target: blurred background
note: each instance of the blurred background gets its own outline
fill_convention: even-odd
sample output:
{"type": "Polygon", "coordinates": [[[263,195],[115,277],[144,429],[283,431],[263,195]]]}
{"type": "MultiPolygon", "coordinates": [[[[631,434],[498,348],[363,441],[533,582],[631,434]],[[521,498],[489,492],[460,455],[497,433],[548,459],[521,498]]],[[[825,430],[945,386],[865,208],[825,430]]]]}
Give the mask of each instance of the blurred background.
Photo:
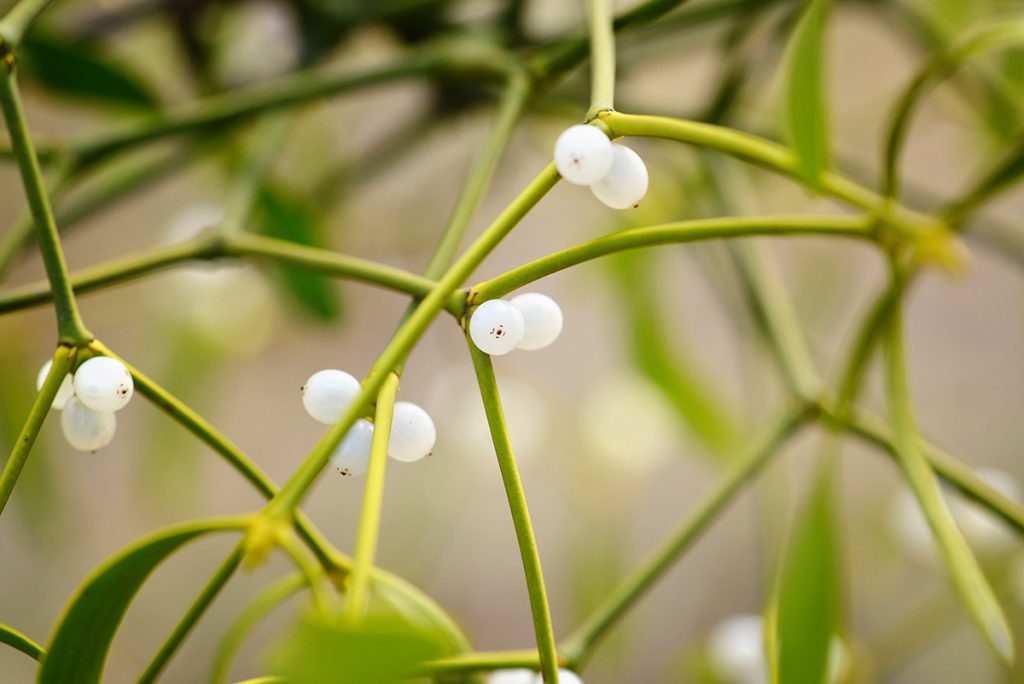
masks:
{"type": "MultiPolygon", "coordinates": [[[[760,342],[727,251],[711,244],[666,247],[587,264],[545,279],[529,289],[555,297],[565,313],[565,332],[548,350],[502,356],[495,363],[539,541],[557,634],[564,637],[680,521],[750,435],[785,410],[785,395],[771,357],[760,342]]],[[[337,73],[390,60],[410,46],[456,30],[523,50],[583,30],[582,2],[423,1],[419,2],[69,0],[56,4],[26,43],[21,80],[33,135],[48,140],[70,139],[169,106],[308,66],[337,73]]],[[[393,332],[408,301],[400,295],[357,284],[306,277],[270,265],[188,265],[80,298],[83,317],[104,343],[196,408],[278,481],[284,481],[324,432],[302,409],[299,388],[314,370],[339,367],[361,378],[393,332]]],[[[493,115],[493,91],[424,79],[349,93],[291,110],[253,228],[422,272],[493,115]]],[[[149,531],[186,519],[257,509],[262,499],[223,462],[141,398],[119,414],[117,438],[97,455],[74,452],[49,419],[0,526],[0,618],[42,642],[82,578],[114,552],[149,531]]],[[[454,615],[479,650],[531,647],[533,631],[515,538],[464,340],[447,316],[434,325],[407,364],[399,397],[427,408],[440,434],[433,458],[388,466],[378,563],[421,587],[454,615]]],[[[927,682],[1023,681],[995,666],[961,611],[912,511],[895,464],[883,455],[850,442],[843,454],[841,529],[858,681],[927,682]]],[[[972,266],[961,279],[928,274],[910,294],[908,314],[911,384],[923,434],[971,465],[1024,477],[1019,446],[1024,435],[1024,285],[1019,264],[981,240],[969,243],[972,266]]],[[[582,673],[587,684],[705,681],[708,635],[730,615],[761,612],[787,522],[801,501],[822,437],[809,429],[789,446],[619,626],[582,673]]],[[[799,2],[747,2],[695,21],[688,12],[724,3],[694,0],[656,23],[620,37],[618,109],[709,119],[779,138],[780,63],[799,2]]],[[[894,102],[931,49],[991,15],[1021,10],[1019,2],[938,0],[833,3],[827,65],[836,166],[869,184],[876,183],[882,139],[894,102]]],[[[722,200],[709,185],[707,158],[677,143],[632,141],[651,169],[651,193],[635,212],[612,212],[583,188],[560,183],[473,276],[485,279],[542,255],[626,226],[725,213],[839,212],[789,181],[727,160],[715,165],[722,200]]],[[[179,139],[130,152],[109,166],[177,157],[172,169],[123,199],[67,227],[64,245],[72,270],[190,235],[222,211],[241,150],[259,126],[245,121],[210,141],[179,139]]],[[[790,294],[821,372],[834,374],[852,327],[887,276],[877,252],[849,242],[800,239],[756,241],[790,294]]],[[[908,203],[926,209],[964,188],[1019,131],[1020,115],[978,100],[970,72],[929,95],[912,129],[904,167],[908,203]]],[[[211,537],[172,557],[148,582],[129,612],[109,658],[106,681],[133,681],[234,541],[211,537]]],[[[588,73],[584,65],[537,97],[516,133],[470,231],[478,233],[549,160],[554,138],[586,110],[588,73]]],[[[36,371],[53,352],[53,311],[43,307],[0,317],[0,427],[9,447],[31,403],[36,371]]],[[[290,568],[280,557],[236,577],[172,663],[164,681],[204,681],[221,634],[254,594],[290,568]]],[[[352,549],[364,481],[327,471],[304,508],[340,549],[352,549]]],[[[1019,623],[1024,622],[1024,570],[1018,540],[981,525],[975,539],[1019,623]]],[[[272,614],[243,648],[232,672],[235,680],[263,674],[268,646],[292,623],[298,600],[272,614]]],[[[0,224],[11,225],[25,204],[15,168],[0,164],[0,224]]],[[[4,285],[34,282],[44,276],[38,254],[31,249],[15,259],[4,285]]],[[[985,212],[1018,233],[1024,195],[1011,191],[985,212]]],[[[0,649],[0,680],[32,681],[32,661],[0,649]]],[[[987,62],[1019,99],[1019,54],[987,62]]],[[[877,381],[871,380],[863,402],[882,411],[877,381]]]]}

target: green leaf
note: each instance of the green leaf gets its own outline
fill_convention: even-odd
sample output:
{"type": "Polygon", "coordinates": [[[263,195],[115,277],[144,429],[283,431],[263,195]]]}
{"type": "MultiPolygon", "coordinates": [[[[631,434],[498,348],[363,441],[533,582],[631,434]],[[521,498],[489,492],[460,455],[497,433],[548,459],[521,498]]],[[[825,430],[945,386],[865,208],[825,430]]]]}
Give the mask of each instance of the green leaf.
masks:
{"type": "Polygon", "coordinates": [[[36,660],[40,660],[45,653],[41,647],[28,637],[16,630],[4,624],[0,624],[0,642],[13,648],[36,660]]]}
{"type": "Polygon", "coordinates": [[[39,675],[38,684],[94,684],[99,682],[106,657],[118,627],[132,599],[155,568],[181,546],[207,533],[242,530],[248,522],[243,518],[233,517],[196,521],[170,528],[146,537],[118,553],[96,570],[76,592],[69,603],[52,636],[39,675]]]}
{"type": "Polygon", "coordinates": [[[421,664],[442,654],[444,649],[430,636],[404,621],[393,616],[373,615],[354,626],[339,617],[328,618],[307,614],[274,655],[270,669],[291,684],[389,684],[403,680],[421,664]]]}
{"type": "MultiPolygon", "coordinates": [[[[262,231],[273,237],[308,246],[323,247],[322,233],[316,215],[298,199],[279,187],[268,186],[263,189],[258,198],[258,217],[262,231]]],[[[281,282],[287,295],[315,319],[325,322],[335,321],[342,314],[342,306],[330,279],[297,268],[280,267],[281,282]]]]}
{"type": "Polygon", "coordinates": [[[841,593],[835,510],[831,468],[822,468],[808,501],[789,542],[770,606],[766,612],[766,639],[773,682],[799,682],[809,684],[822,684],[828,680],[831,641],[841,630],[841,593]]]}
{"type": "Polygon", "coordinates": [[[100,103],[138,109],[154,109],[158,104],[154,95],[138,76],[104,55],[92,45],[79,42],[40,31],[32,31],[24,39],[19,48],[18,57],[21,70],[41,86],[61,96],[90,100],[100,103]]]}
{"type": "Polygon", "coordinates": [[[790,141],[798,156],[800,177],[812,188],[819,188],[823,171],[828,168],[830,161],[824,65],[823,37],[830,4],[829,0],[808,0],[807,7],[791,39],[788,68],[785,85],[785,99],[786,127],[790,141]]]}

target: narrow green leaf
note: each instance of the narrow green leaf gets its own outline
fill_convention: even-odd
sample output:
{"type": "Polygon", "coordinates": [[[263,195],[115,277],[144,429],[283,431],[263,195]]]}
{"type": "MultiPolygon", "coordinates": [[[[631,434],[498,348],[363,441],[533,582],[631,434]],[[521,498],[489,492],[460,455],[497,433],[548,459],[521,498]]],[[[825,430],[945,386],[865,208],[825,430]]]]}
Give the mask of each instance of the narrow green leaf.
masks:
{"type": "Polygon", "coordinates": [[[968,613],[994,653],[1006,664],[1012,663],[1014,658],[1013,638],[1008,622],[988,581],[954,520],[940,489],[936,476],[920,447],[908,388],[901,329],[902,325],[901,303],[897,302],[885,330],[886,372],[887,395],[893,428],[896,457],[931,529],[951,579],[968,613]]]}
{"type": "Polygon", "coordinates": [[[830,5],[829,0],[808,0],[806,9],[791,38],[785,88],[786,127],[790,141],[799,158],[799,168],[802,179],[812,188],[818,188],[824,171],[828,168],[830,161],[826,88],[824,71],[825,61],[823,38],[830,5]]]}
{"type": "Polygon", "coordinates": [[[52,636],[39,675],[38,684],[94,684],[100,681],[105,660],[118,627],[132,599],[155,568],[181,546],[207,533],[243,529],[247,523],[245,518],[231,517],[190,522],[148,536],[121,551],[97,569],[75,593],[58,623],[52,636]]]}
{"type": "Polygon", "coordinates": [[[42,658],[45,653],[42,648],[31,639],[13,628],[0,623],[0,642],[13,648],[38,661],[42,658]]]}
{"type": "Polygon", "coordinates": [[[770,607],[766,612],[766,642],[770,650],[769,660],[773,682],[799,682],[809,684],[820,684],[828,681],[831,640],[841,629],[841,593],[835,510],[831,468],[825,467],[820,473],[788,545],[770,607]]]}
{"type": "Polygon", "coordinates": [[[338,617],[329,618],[311,615],[305,616],[272,658],[271,670],[291,684],[391,684],[405,679],[419,665],[442,654],[444,649],[432,637],[396,617],[372,614],[356,626],[338,617]]]}
{"type": "MultiPolygon", "coordinates": [[[[260,192],[257,208],[262,231],[273,237],[308,246],[324,247],[321,230],[316,215],[298,199],[280,187],[268,186],[260,192]]],[[[315,319],[327,322],[336,320],[342,314],[342,306],[329,278],[296,268],[280,267],[281,282],[287,295],[315,319]]]]}
{"type": "Polygon", "coordinates": [[[120,64],[104,55],[91,44],[74,42],[67,38],[39,31],[33,31],[28,34],[19,47],[18,57],[21,70],[38,84],[57,95],[94,101],[101,104],[114,105],[136,109],[153,109],[158,104],[154,95],[138,76],[120,64]]]}

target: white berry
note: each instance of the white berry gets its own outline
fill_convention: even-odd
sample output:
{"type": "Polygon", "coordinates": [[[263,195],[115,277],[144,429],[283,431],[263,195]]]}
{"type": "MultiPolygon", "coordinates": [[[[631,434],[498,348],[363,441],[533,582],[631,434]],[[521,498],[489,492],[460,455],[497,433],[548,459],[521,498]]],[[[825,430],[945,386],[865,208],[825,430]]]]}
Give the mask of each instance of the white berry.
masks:
{"type": "MultiPolygon", "coordinates": [[[[57,410],[63,410],[68,402],[74,395],[72,376],[69,372],[63,380],[52,402],[51,407],[57,410]]],[[[44,364],[38,373],[36,387],[40,392],[52,366],[52,358],[44,364]]]]}
{"type": "Polygon", "coordinates": [[[741,614],[729,617],[717,624],[710,634],[707,646],[707,654],[710,666],[718,677],[733,684],[766,684],[768,679],[764,645],[763,621],[760,615],[741,614]]]}
{"type": "Polygon", "coordinates": [[[365,474],[368,468],[372,441],[374,432],[374,425],[365,419],[358,419],[339,444],[331,456],[331,462],[338,472],[345,476],[365,474]]]}
{"type": "MultiPolygon", "coordinates": [[[[559,684],[583,684],[582,679],[572,671],[565,669],[559,669],[558,672],[559,684]]],[[[544,684],[543,676],[539,673],[535,673],[531,684],[544,684]]]]}
{"type": "Polygon", "coordinates": [[[97,411],[85,405],[76,397],[72,397],[67,403],[61,417],[61,425],[63,433],[69,444],[77,450],[85,452],[94,452],[110,443],[115,433],[116,427],[116,415],[111,411],[97,411]]]}
{"type": "Polygon", "coordinates": [[[518,346],[519,350],[538,350],[548,346],[555,341],[561,332],[563,325],[563,314],[557,303],[549,297],[538,293],[525,293],[512,298],[509,303],[524,317],[524,335],[518,346]]]}
{"type": "Polygon", "coordinates": [[[123,363],[110,357],[94,357],[83,363],[75,372],[73,381],[75,395],[82,404],[96,411],[107,412],[117,411],[125,407],[132,397],[134,388],[132,376],[123,363]]]}
{"type": "Polygon", "coordinates": [[[334,369],[325,369],[315,373],[310,377],[302,388],[302,402],[309,415],[318,421],[330,425],[336,423],[345,409],[354,401],[362,389],[358,380],[346,372],[334,369]]]}
{"type": "Polygon", "coordinates": [[[613,145],[607,136],[594,126],[584,125],[575,125],[565,130],[557,139],[554,150],[554,159],[557,170],[567,181],[579,185],[590,185],[599,181],[611,170],[613,162],[613,145]]]}
{"type": "Polygon", "coordinates": [[[469,328],[471,339],[480,350],[488,354],[496,356],[507,354],[517,347],[523,338],[525,326],[522,314],[508,302],[501,300],[489,300],[478,307],[471,317],[469,328]]]}
{"type": "Polygon", "coordinates": [[[404,462],[414,462],[430,455],[436,442],[436,428],[428,413],[418,405],[408,402],[397,402],[394,407],[394,411],[390,436],[388,453],[394,459],[404,462]]]}
{"type": "Polygon", "coordinates": [[[631,149],[621,144],[614,144],[613,149],[613,162],[610,170],[603,178],[591,185],[591,190],[601,202],[614,209],[625,209],[637,206],[647,192],[649,179],[646,167],[639,155],[631,149]]]}

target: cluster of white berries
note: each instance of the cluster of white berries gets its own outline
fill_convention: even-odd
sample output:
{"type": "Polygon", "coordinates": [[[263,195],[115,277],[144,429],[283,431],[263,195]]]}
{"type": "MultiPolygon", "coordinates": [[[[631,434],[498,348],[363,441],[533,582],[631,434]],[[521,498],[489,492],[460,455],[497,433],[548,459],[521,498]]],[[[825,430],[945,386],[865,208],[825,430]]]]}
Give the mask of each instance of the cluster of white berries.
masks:
{"type": "MultiPolygon", "coordinates": [[[[94,357],[82,363],[72,377],[70,372],[64,378],[52,403],[51,407],[62,412],[61,423],[63,433],[71,447],[84,452],[94,452],[109,444],[117,430],[115,412],[125,407],[133,396],[134,386],[131,374],[121,361],[107,357],[94,357]]],[[[46,362],[40,370],[37,379],[37,390],[41,389],[52,365],[52,360],[46,362]]]]}
{"type": "Polygon", "coordinates": [[[562,177],[573,184],[589,186],[594,194],[602,202],[613,209],[625,209],[637,206],[647,192],[649,179],[646,167],[637,153],[624,145],[611,142],[603,132],[594,126],[576,125],[565,130],[557,139],[554,150],[555,165],[562,177]]]}
{"type": "MultiPolygon", "coordinates": [[[[543,679],[540,673],[527,669],[507,669],[492,672],[488,678],[488,684],[543,684],[543,679]]],[[[559,669],[559,680],[560,684],[583,684],[582,679],[572,671],[565,669],[559,669]]]]}
{"type": "Polygon", "coordinates": [[[471,339],[480,350],[492,356],[504,355],[516,349],[537,350],[547,347],[557,339],[563,327],[563,315],[557,303],[549,297],[536,293],[524,293],[508,301],[496,299],[486,301],[475,310],[470,320],[469,329],[471,339]]]}
{"type": "MultiPolygon", "coordinates": [[[[304,407],[311,417],[327,425],[335,424],[360,393],[361,387],[359,381],[349,373],[334,369],[326,369],[314,373],[302,388],[302,399],[304,407]]],[[[410,402],[399,401],[395,403],[387,455],[396,460],[404,462],[415,462],[430,455],[436,442],[436,428],[428,413],[421,407],[410,402]]],[[[346,434],[332,455],[331,462],[341,475],[362,475],[367,471],[374,429],[373,423],[360,417],[346,434]]]]}

